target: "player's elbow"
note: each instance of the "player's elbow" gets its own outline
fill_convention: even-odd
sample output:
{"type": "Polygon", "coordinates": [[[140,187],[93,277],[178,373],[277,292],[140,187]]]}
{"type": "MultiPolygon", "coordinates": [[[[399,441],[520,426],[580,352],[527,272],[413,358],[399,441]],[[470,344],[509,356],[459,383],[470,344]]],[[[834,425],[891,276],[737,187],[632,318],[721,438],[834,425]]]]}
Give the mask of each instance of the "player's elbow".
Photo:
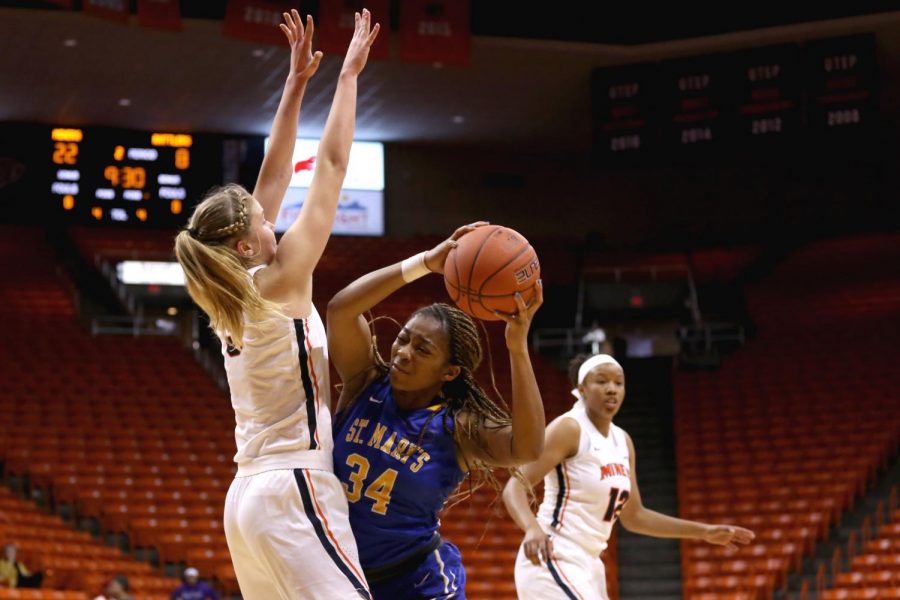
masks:
{"type": "Polygon", "coordinates": [[[336,294],[328,301],[326,314],[328,318],[334,315],[338,315],[347,304],[345,289],[336,294]]]}
{"type": "Polygon", "coordinates": [[[516,479],[516,477],[511,477],[507,482],[504,487],[501,494],[501,499],[509,515],[514,515],[517,507],[521,502],[522,499],[527,497],[527,492],[521,482],[516,479]]]}
{"type": "Polygon", "coordinates": [[[629,531],[635,533],[642,533],[643,531],[641,513],[643,507],[631,506],[626,506],[626,510],[622,511],[619,517],[619,522],[629,531]]]}
{"type": "Polygon", "coordinates": [[[514,477],[511,477],[507,482],[504,487],[502,491],[501,497],[503,502],[505,506],[510,507],[512,499],[514,493],[513,486],[517,483],[514,477]]]}
{"type": "Polygon", "coordinates": [[[316,167],[316,174],[327,174],[332,177],[339,177],[342,182],[348,170],[349,156],[336,151],[331,151],[325,148],[322,155],[317,158],[316,167]]]}
{"type": "Polygon", "coordinates": [[[512,456],[514,464],[517,466],[533,462],[539,459],[543,451],[543,436],[538,439],[530,440],[524,443],[517,444],[513,443],[513,449],[512,456]]]}

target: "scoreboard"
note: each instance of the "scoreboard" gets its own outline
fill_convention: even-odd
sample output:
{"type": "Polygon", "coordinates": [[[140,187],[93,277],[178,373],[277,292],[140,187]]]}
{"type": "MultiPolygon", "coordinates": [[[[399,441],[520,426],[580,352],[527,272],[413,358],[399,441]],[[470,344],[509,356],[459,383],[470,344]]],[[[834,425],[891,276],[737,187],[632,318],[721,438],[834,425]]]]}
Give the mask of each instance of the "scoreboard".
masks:
{"type": "Polygon", "coordinates": [[[787,44],[659,62],[595,69],[592,75],[595,152],[611,164],[641,161],[650,157],[668,159],[686,156],[711,156],[726,152],[789,152],[797,149],[820,150],[848,147],[872,132],[877,119],[876,86],[878,69],[873,34],[812,41],[804,44],[787,44]]]}
{"type": "Polygon", "coordinates": [[[192,135],[183,133],[147,132],[93,128],[73,128],[51,127],[46,138],[46,156],[50,171],[47,191],[60,211],[68,213],[77,221],[162,224],[183,221],[185,209],[211,184],[197,178],[195,143],[192,135]]]}

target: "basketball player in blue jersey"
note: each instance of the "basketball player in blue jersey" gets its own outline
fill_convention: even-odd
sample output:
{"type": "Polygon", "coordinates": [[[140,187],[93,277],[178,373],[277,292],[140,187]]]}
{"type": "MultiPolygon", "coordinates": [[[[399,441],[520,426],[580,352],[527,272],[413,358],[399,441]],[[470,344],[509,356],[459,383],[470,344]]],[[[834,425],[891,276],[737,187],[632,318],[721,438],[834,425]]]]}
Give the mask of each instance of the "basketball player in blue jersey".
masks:
{"type": "Polygon", "coordinates": [[[749,530],[729,525],[711,525],[674,518],[650,510],[642,505],[635,472],[635,451],[630,435],[611,422],[625,399],[625,375],[619,363],[610,355],[599,354],[582,359],[577,374],[577,387],[571,391],[578,398],[572,409],[555,419],[547,428],[543,454],[537,461],[523,467],[522,474],[533,485],[544,478],[544,496],[536,517],[532,512],[524,485],[513,478],[507,483],[503,498],[508,511],[525,534],[515,566],[515,579],[519,600],[598,600],[607,598],[605,571],[600,555],[605,549],[615,523],[619,518],[629,531],[655,537],[701,539],[710,543],[729,546],[749,543],[755,535],[749,530]]]}
{"type": "Polygon", "coordinates": [[[312,273],[328,241],[350,153],[356,113],[357,81],[380,26],[370,27],[370,14],[356,14],[355,30],[346,55],[318,151],[315,171],[301,213],[276,245],[273,224],[292,175],[292,158],[301,102],[307,82],[318,68],[322,53],[312,53],[313,21],[308,16],[305,27],[297,11],[284,14],[283,30],[291,47],[291,67],[273,124],[271,140],[253,194],[234,184],[213,192],[197,206],[185,231],[177,235],[175,248],[191,297],[208,315],[213,329],[221,341],[235,415],[238,471],[225,499],[224,530],[244,600],[370,598],[349,524],[347,501],[333,472],[327,350],[323,324],[312,302],[312,273]]]}
{"type": "Polygon", "coordinates": [[[344,385],[336,411],[334,465],[350,503],[350,521],[360,549],[360,560],[375,600],[465,598],[465,574],[458,549],[440,538],[438,512],[470,471],[477,470],[491,480],[490,467],[512,467],[535,459],[540,454],[545,421],[541,398],[528,353],[527,337],[530,324],[543,299],[540,283],[531,307],[517,296],[518,313],[499,316],[506,321],[506,343],[510,359],[512,382],[512,415],[489,399],[473,377],[482,355],[476,324],[464,312],[444,304],[433,304],[416,311],[405,323],[392,345],[389,363],[380,358],[363,314],[406,284],[431,272],[441,273],[447,254],[461,236],[474,229],[475,225],[458,229],[452,237],[431,250],[361,277],[337,294],[329,304],[327,312],[329,351],[344,385]]]}

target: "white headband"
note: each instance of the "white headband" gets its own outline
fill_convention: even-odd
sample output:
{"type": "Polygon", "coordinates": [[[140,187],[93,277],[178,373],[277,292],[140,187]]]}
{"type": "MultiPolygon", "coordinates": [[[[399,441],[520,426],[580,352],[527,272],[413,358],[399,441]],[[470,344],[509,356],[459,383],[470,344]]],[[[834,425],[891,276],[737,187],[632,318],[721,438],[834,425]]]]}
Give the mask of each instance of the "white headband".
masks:
{"type": "MultiPolygon", "coordinates": [[[[584,361],[579,368],[578,372],[577,385],[581,385],[584,381],[587,375],[596,367],[603,364],[611,364],[615,365],[621,369],[621,365],[611,356],[607,354],[596,354],[584,361]]],[[[583,398],[577,386],[570,391],[577,399],[582,400],[583,398]]]]}

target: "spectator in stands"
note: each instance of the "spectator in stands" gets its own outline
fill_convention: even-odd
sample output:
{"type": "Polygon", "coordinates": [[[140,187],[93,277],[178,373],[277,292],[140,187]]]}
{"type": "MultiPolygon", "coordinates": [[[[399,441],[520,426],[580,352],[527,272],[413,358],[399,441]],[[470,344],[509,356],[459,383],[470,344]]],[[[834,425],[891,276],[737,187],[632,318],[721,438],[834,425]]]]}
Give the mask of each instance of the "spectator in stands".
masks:
{"type": "Polygon", "coordinates": [[[328,337],[330,356],[344,386],[336,410],[334,466],[350,500],[350,522],[359,545],[360,558],[375,600],[442,598],[465,598],[465,572],[458,548],[440,537],[438,513],[467,476],[499,486],[492,469],[526,463],[540,455],[545,423],[543,404],[528,352],[528,332],[534,315],[544,300],[540,283],[530,307],[516,294],[517,314],[497,316],[506,322],[505,336],[512,381],[511,410],[486,394],[474,375],[483,355],[478,328],[473,319],[457,308],[436,302],[413,312],[395,338],[388,362],[380,354],[364,315],[403,286],[430,273],[442,273],[446,257],[461,236],[475,228],[466,225],[433,249],[360,277],[335,295],[327,307],[328,337]]]}
{"type": "Polygon", "coordinates": [[[171,600],[219,600],[218,595],[207,583],[199,581],[199,573],[197,568],[189,567],[184,570],[183,577],[184,583],[180,586],[172,593],[171,600]]]}
{"type": "Polygon", "coordinates": [[[231,399],[235,411],[238,472],[227,494],[223,524],[237,579],[245,600],[369,597],[348,518],[347,498],[332,469],[329,369],[324,325],[312,302],[313,274],[330,236],[348,164],[356,117],[357,81],[379,30],[367,10],[355,14],[355,30],[341,68],[315,161],[315,170],[300,213],[277,243],[273,225],[294,172],[293,157],[301,101],[307,82],[318,68],[322,53],[312,53],[313,21],[307,16],[306,27],[295,9],[280,24],[291,46],[290,69],[272,127],[270,142],[252,195],[240,185],[230,185],[215,191],[196,206],[186,229],[176,236],[175,251],[186,277],[186,286],[193,300],[206,312],[222,346],[231,399]]]}
{"type": "Polygon", "coordinates": [[[655,512],[643,506],[636,479],[634,446],[629,434],[612,423],[626,396],[624,370],[614,358],[606,354],[597,354],[586,358],[580,357],[575,388],[571,392],[578,398],[573,408],[548,424],[543,453],[538,460],[522,468],[523,476],[532,487],[544,479],[544,497],[536,517],[532,512],[526,487],[521,480],[510,479],[504,490],[503,499],[509,513],[525,534],[515,566],[515,577],[518,597],[523,600],[543,600],[575,598],[594,600],[607,598],[604,566],[599,557],[618,518],[632,532],[655,537],[699,539],[714,544],[732,547],[750,542],[755,535],[749,530],[731,525],[714,525],[678,519],[655,512]]]}
{"type": "Polygon", "coordinates": [[[10,588],[40,588],[44,575],[41,571],[31,573],[23,563],[17,559],[17,548],[15,544],[9,543],[4,548],[4,555],[0,560],[0,586],[6,586],[10,588]]]}
{"type": "Polygon", "coordinates": [[[94,600],[136,600],[130,593],[130,583],[125,575],[120,574],[112,578],[108,583],[104,595],[97,596],[94,600]]]}

